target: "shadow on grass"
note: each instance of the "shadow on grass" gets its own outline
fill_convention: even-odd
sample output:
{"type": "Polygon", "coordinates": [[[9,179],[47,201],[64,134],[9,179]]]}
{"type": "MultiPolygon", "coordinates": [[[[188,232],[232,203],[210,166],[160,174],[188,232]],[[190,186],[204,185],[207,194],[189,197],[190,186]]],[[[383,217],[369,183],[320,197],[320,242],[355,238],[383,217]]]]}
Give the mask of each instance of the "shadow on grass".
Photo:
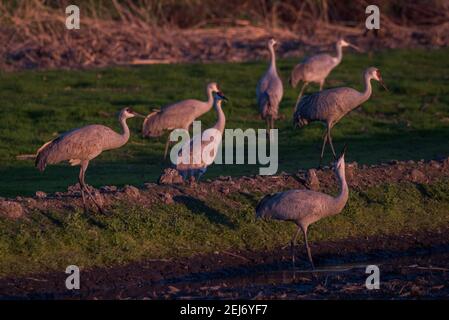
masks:
{"type": "Polygon", "coordinates": [[[218,211],[208,206],[202,201],[198,199],[192,197],[186,196],[176,196],[173,198],[176,202],[184,204],[192,213],[206,216],[211,223],[218,224],[234,229],[236,228],[235,224],[230,221],[229,218],[224,215],[218,211]]]}

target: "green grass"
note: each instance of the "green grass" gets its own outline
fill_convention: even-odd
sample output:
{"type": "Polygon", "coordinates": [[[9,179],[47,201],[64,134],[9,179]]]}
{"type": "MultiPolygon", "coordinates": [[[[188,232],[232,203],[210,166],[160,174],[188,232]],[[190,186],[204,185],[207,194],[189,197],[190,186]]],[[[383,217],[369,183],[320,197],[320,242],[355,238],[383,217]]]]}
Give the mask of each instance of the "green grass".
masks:
{"type": "MultiPolygon", "coordinates": [[[[37,189],[48,192],[63,191],[77,180],[78,169],[63,164],[49,167],[44,173],[37,172],[31,161],[17,161],[15,155],[33,153],[44,142],[69,129],[93,123],[101,123],[119,129],[115,113],[124,106],[131,106],[145,114],[155,107],[185,98],[195,97],[204,98],[204,86],[209,81],[218,81],[225,93],[231,100],[225,107],[228,128],[264,128],[264,123],[258,119],[255,103],[255,89],[257,81],[266,68],[266,61],[234,64],[188,64],[123,67],[83,71],[27,71],[0,75],[0,196],[32,195],[37,189]]],[[[179,203],[171,206],[157,205],[148,210],[117,203],[109,216],[87,215],[80,212],[34,212],[28,220],[12,221],[0,217],[0,275],[19,274],[65,268],[69,263],[81,266],[110,265],[148,257],[164,257],[183,256],[232,248],[256,250],[273,248],[289,241],[294,227],[288,223],[254,221],[254,208],[257,195],[251,200],[241,194],[231,194],[232,201],[213,195],[188,206],[179,203]]],[[[346,85],[361,89],[361,73],[368,66],[379,66],[390,92],[386,92],[374,83],[374,94],[368,102],[342,120],[333,130],[334,143],[339,150],[344,143],[348,144],[347,160],[370,164],[393,159],[427,159],[449,155],[449,58],[449,49],[434,50],[387,51],[373,56],[346,54],[343,63],[329,77],[327,87],[346,85]]],[[[354,236],[367,236],[377,234],[394,234],[407,230],[433,229],[449,225],[449,181],[442,181],[429,186],[409,184],[386,185],[352,193],[347,206],[341,215],[322,221],[311,227],[311,241],[332,240],[354,236]]],[[[142,139],[140,135],[141,119],[131,119],[132,138],[126,146],[118,150],[106,152],[92,162],[87,174],[87,181],[95,186],[132,184],[139,185],[156,179],[167,164],[161,161],[165,139],[142,139]]],[[[287,119],[276,123],[280,130],[279,171],[289,171],[316,166],[323,128],[316,123],[299,130],[292,130],[290,117],[297,92],[286,85],[281,111],[287,119]]],[[[259,171],[256,165],[212,165],[206,176],[255,174],[259,171]]],[[[282,77],[286,79],[296,60],[282,60],[278,63],[282,77]]],[[[203,128],[212,125],[216,119],[213,111],[203,116],[203,128]]]]}
{"type": "MultiPolygon", "coordinates": [[[[80,212],[60,212],[50,211],[33,213],[28,220],[12,221],[0,217],[0,276],[17,275],[55,270],[64,270],[67,265],[74,264],[84,268],[95,266],[111,266],[145,258],[162,258],[188,256],[199,253],[209,253],[219,250],[269,250],[288,243],[295,230],[293,223],[258,220],[254,218],[254,206],[261,195],[255,194],[253,198],[241,193],[234,193],[225,198],[219,195],[211,195],[206,200],[198,199],[188,204],[182,201],[172,205],[153,205],[150,210],[117,203],[113,209],[114,214],[105,216],[88,214],[80,212]]],[[[337,240],[350,237],[397,234],[404,232],[432,230],[449,224],[449,180],[444,180],[430,185],[418,185],[407,183],[396,185],[388,184],[367,189],[362,192],[352,192],[347,206],[340,215],[324,219],[311,226],[309,236],[311,241],[337,240]]]]}
{"type": "MultiPolygon", "coordinates": [[[[63,165],[51,166],[42,174],[33,167],[32,161],[15,160],[16,155],[34,153],[37,148],[57,134],[70,129],[93,123],[101,123],[119,130],[116,114],[123,106],[131,106],[143,113],[148,113],[155,107],[186,98],[194,97],[204,99],[204,86],[208,81],[217,80],[231,101],[225,107],[228,128],[264,128],[264,123],[258,119],[255,103],[255,89],[258,79],[266,68],[266,61],[248,63],[155,65],[142,67],[121,67],[84,71],[27,71],[0,75],[0,138],[0,196],[32,195],[37,190],[52,192],[65,190],[68,185],[76,183],[78,169],[63,165]]],[[[376,163],[393,159],[428,159],[449,154],[449,88],[447,84],[449,71],[449,48],[432,51],[417,50],[405,51],[388,51],[374,55],[371,60],[366,54],[346,54],[343,62],[328,78],[327,87],[347,85],[358,89],[362,88],[361,73],[368,66],[379,66],[390,92],[386,92],[375,82],[373,97],[360,108],[343,119],[333,130],[334,143],[339,150],[345,142],[349,145],[347,160],[363,163],[376,163]]],[[[141,119],[131,119],[132,137],[126,146],[118,150],[106,152],[92,162],[87,173],[87,181],[94,186],[134,184],[139,185],[148,181],[155,181],[167,163],[161,162],[165,138],[142,139],[140,133],[141,119]]],[[[301,130],[293,130],[291,126],[291,113],[298,89],[291,89],[285,81],[285,93],[280,109],[287,119],[276,124],[279,128],[279,171],[291,171],[317,165],[323,127],[319,124],[313,124],[301,130]]],[[[212,178],[218,175],[241,175],[258,173],[258,165],[212,165],[205,178],[212,178]]],[[[278,64],[284,81],[296,60],[281,60],[278,64]]],[[[214,123],[216,114],[212,111],[202,117],[204,128],[214,123]]],[[[307,91],[317,90],[316,85],[307,91]]]]}

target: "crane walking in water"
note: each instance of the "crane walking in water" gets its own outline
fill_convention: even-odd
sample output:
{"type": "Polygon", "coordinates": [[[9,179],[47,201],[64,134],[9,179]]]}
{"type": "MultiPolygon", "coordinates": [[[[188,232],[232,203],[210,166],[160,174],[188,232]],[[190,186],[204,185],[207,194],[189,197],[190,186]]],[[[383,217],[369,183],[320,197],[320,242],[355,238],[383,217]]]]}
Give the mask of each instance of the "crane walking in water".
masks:
{"type": "Polygon", "coordinates": [[[326,127],[323,137],[319,167],[321,167],[324,151],[327,141],[330,145],[335,159],[336,155],[331,136],[331,130],[336,123],[347,114],[362,104],[370,98],[372,92],[371,79],[378,81],[387,90],[383,82],[380,71],[372,66],[364,71],[364,80],[365,88],[363,92],[347,87],[333,88],[305,96],[297,105],[293,118],[294,125],[301,127],[307,125],[309,122],[318,121],[322,122],[326,127]]]}
{"type": "Polygon", "coordinates": [[[268,132],[274,128],[274,122],[278,117],[279,105],[282,99],[283,93],[283,85],[276,68],[276,60],[274,47],[277,43],[274,39],[270,39],[268,43],[268,47],[270,54],[270,64],[268,69],[259,82],[256,90],[257,102],[262,119],[266,120],[267,128],[268,132]]]}
{"type": "Polygon", "coordinates": [[[207,168],[215,159],[217,155],[217,150],[221,142],[225,126],[226,120],[225,115],[222,109],[222,100],[228,100],[220,91],[213,92],[214,101],[213,104],[217,114],[217,122],[213,127],[206,130],[200,134],[195,136],[181,147],[176,162],[176,168],[183,178],[186,179],[188,175],[195,177],[199,181],[202,175],[206,172],[207,168]],[[184,155],[185,150],[188,150],[188,154],[184,155]]]}
{"type": "Polygon", "coordinates": [[[145,118],[144,116],[137,113],[130,108],[125,108],[120,111],[119,120],[122,127],[123,133],[119,134],[108,127],[101,125],[90,125],[69,131],[62,134],[53,140],[46,143],[38,150],[35,165],[40,171],[44,171],[48,164],[55,164],[64,161],[68,161],[73,166],[80,165],[79,182],[84,208],[87,211],[85,192],[98,208],[101,213],[103,213],[103,209],[97,202],[90,192],[85,182],[85,174],[90,161],[98,156],[104,151],[119,148],[126,144],[130,136],[130,132],[126,122],[127,119],[137,116],[145,118]]]}
{"type": "Polygon", "coordinates": [[[332,70],[341,63],[343,55],[342,48],[350,46],[359,51],[361,50],[356,46],[347,42],[343,39],[337,40],[336,47],[337,55],[334,57],[329,54],[319,54],[311,56],[301,63],[297,64],[292,71],[289,81],[292,87],[295,88],[300,80],[304,82],[304,83],[299,94],[295,105],[297,105],[301,98],[305,89],[310,82],[317,83],[320,85],[320,91],[322,91],[325,80],[332,70]]]}
{"type": "Polygon", "coordinates": [[[261,218],[270,218],[278,220],[291,221],[297,224],[298,228],[291,241],[292,262],[295,267],[295,254],[294,250],[298,234],[302,231],[304,238],[305,246],[310,263],[313,269],[314,265],[307,237],[307,231],[309,226],[313,223],[325,217],[339,214],[345,206],[348,199],[349,193],[348,187],[345,176],[345,162],[344,157],[346,146],[337,161],[334,164],[334,170],[338,178],[340,186],[340,194],[335,197],[322,193],[309,190],[291,190],[277,193],[265,196],[259,203],[256,208],[256,217],[261,218]]]}
{"type": "MultiPolygon", "coordinates": [[[[213,97],[212,93],[220,91],[217,83],[213,82],[207,85],[206,91],[208,100],[207,101],[203,101],[192,99],[184,100],[164,107],[160,110],[157,110],[149,114],[144,121],[142,129],[142,133],[144,137],[160,137],[166,130],[171,131],[175,129],[182,129],[189,130],[189,128],[195,119],[208,112],[212,108],[213,102],[213,97]]],[[[170,142],[169,136],[165,145],[164,160],[167,155],[170,142]]]]}

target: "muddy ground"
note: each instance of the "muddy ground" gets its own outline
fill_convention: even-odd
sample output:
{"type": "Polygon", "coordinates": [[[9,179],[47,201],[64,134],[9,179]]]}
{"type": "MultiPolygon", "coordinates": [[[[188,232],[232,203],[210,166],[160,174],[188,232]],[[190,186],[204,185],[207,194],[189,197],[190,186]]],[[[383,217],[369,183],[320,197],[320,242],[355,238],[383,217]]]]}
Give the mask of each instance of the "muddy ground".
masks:
{"type": "MultiPolygon", "coordinates": [[[[216,252],[212,254],[172,260],[148,260],[114,268],[97,268],[81,271],[81,290],[75,292],[64,289],[66,275],[63,271],[20,278],[0,279],[0,299],[61,299],[114,299],[138,298],[163,299],[212,298],[229,299],[298,299],[383,298],[390,299],[449,298],[449,243],[448,228],[430,233],[407,234],[385,237],[381,236],[332,242],[311,243],[317,270],[311,272],[302,247],[297,248],[298,263],[296,269],[292,268],[289,247],[267,252],[216,252]],[[379,265],[382,285],[379,290],[367,290],[365,286],[365,267],[371,264],[379,265]]],[[[121,190],[113,186],[103,187],[96,191],[96,195],[105,205],[118,199],[132,201],[143,206],[150,206],[157,202],[171,203],[204,197],[211,192],[220,192],[224,196],[236,192],[253,196],[257,192],[263,194],[290,188],[309,188],[325,191],[336,187],[335,177],[328,168],[316,171],[299,171],[293,174],[284,173],[277,176],[260,176],[233,178],[224,177],[199,183],[158,185],[151,182],[140,189],[129,185],[121,190]]],[[[443,158],[438,160],[394,162],[372,166],[359,166],[355,163],[347,164],[347,174],[350,188],[363,189],[369,186],[399,182],[430,183],[449,176],[449,158],[443,158]]],[[[5,199],[1,201],[4,209],[8,202],[21,208],[21,215],[10,218],[26,218],[36,210],[60,209],[72,210],[82,205],[76,186],[71,186],[67,192],[48,195],[38,192],[35,198],[5,199]]],[[[0,214],[5,213],[0,205],[0,214]]]]}
{"type": "Polygon", "coordinates": [[[64,272],[34,275],[17,279],[0,279],[0,299],[422,299],[449,298],[449,240],[446,229],[430,234],[407,234],[395,237],[374,237],[363,239],[350,239],[338,242],[315,243],[311,245],[317,268],[314,272],[309,268],[303,248],[297,248],[297,255],[300,259],[294,270],[291,264],[289,248],[280,248],[272,252],[218,252],[214,254],[174,260],[150,260],[113,268],[99,268],[81,271],[80,290],[70,291],[65,288],[65,280],[67,276],[64,272]],[[365,273],[366,265],[376,264],[380,270],[380,290],[368,290],[364,284],[368,275],[365,273]]]}

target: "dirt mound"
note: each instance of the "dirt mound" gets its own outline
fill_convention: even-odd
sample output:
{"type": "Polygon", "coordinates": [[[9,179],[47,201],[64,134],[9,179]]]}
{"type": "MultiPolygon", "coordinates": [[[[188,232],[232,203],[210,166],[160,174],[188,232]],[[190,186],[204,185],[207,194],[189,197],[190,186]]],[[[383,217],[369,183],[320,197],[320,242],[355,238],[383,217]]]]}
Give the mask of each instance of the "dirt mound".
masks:
{"type": "Polygon", "coordinates": [[[3,216],[13,219],[17,219],[23,217],[24,213],[24,211],[20,203],[12,201],[8,201],[0,200],[0,215],[3,216]]]}
{"type": "Polygon", "coordinates": [[[181,184],[184,182],[182,177],[178,174],[180,173],[175,169],[173,168],[166,168],[163,173],[160,177],[158,181],[159,184],[165,184],[163,185],[170,184],[181,184]]]}
{"type": "MultiPolygon", "coordinates": [[[[211,193],[222,194],[224,198],[230,194],[238,192],[244,194],[261,195],[276,192],[287,189],[312,189],[327,192],[335,189],[337,185],[335,174],[328,168],[321,170],[301,170],[292,174],[283,173],[273,176],[218,177],[217,179],[204,182],[179,185],[175,184],[161,184],[147,183],[140,189],[134,186],[126,186],[120,189],[114,186],[107,186],[91,190],[98,201],[107,207],[117,201],[126,201],[140,206],[149,207],[154,204],[161,203],[168,205],[175,203],[177,199],[188,197],[205,197],[211,193]]],[[[346,174],[349,187],[354,190],[363,190],[368,187],[390,183],[410,182],[415,183],[431,183],[449,176],[449,158],[444,160],[418,161],[393,161],[389,163],[369,166],[365,165],[359,166],[356,162],[347,164],[346,174]]],[[[49,195],[36,194],[34,198],[17,197],[16,199],[1,202],[13,206],[23,208],[23,213],[13,214],[15,218],[21,217],[24,212],[30,212],[34,210],[47,210],[51,208],[59,210],[73,210],[82,208],[81,194],[78,190],[79,186],[75,185],[65,193],[59,192],[49,195]]],[[[167,171],[168,175],[173,176],[173,171],[167,171]]],[[[235,200],[229,199],[230,203],[235,200]]]]}

